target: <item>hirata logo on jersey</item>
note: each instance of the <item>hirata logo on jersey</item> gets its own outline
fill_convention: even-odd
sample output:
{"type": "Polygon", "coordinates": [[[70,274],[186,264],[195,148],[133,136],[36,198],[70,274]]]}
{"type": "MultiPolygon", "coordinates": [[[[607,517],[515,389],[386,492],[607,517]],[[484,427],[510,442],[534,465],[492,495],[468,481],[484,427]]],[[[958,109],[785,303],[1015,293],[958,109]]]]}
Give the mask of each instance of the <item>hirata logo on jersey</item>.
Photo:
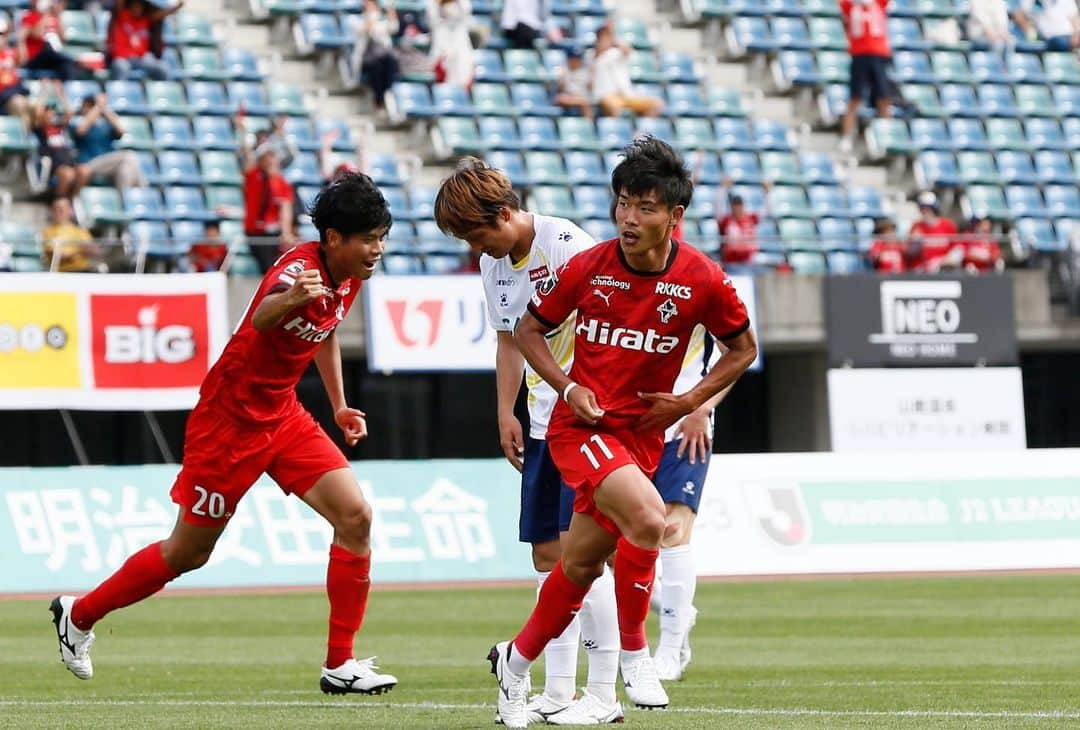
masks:
{"type": "Polygon", "coordinates": [[[333,333],[336,328],[336,325],[324,329],[320,329],[300,316],[299,315],[283,326],[284,331],[290,332],[301,339],[309,342],[318,343],[323,341],[333,333]]]}
{"type": "Polygon", "coordinates": [[[209,366],[209,353],[206,294],[164,295],[92,295],[90,302],[93,336],[94,382],[101,388],[198,387],[209,366]]]}
{"type": "Polygon", "coordinates": [[[614,327],[609,323],[593,319],[589,320],[584,319],[576,326],[575,334],[581,336],[589,342],[616,347],[627,350],[661,354],[671,353],[679,343],[679,338],[675,336],[665,336],[650,328],[644,332],[624,327],[614,327]]]}
{"type": "Polygon", "coordinates": [[[692,293],[691,287],[667,282],[657,282],[655,293],[665,296],[674,297],[685,300],[691,299],[692,293]]]}

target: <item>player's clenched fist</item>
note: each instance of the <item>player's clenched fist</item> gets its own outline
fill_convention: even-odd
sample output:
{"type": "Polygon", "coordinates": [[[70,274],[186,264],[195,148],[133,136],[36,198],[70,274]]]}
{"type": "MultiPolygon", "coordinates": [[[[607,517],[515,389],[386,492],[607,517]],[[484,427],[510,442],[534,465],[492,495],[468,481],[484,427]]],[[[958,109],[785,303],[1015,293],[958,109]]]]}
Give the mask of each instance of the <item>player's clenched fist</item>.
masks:
{"type": "Polygon", "coordinates": [[[302,306],[330,292],[323,283],[320,271],[315,269],[301,271],[297,276],[294,283],[288,291],[289,301],[295,306],[302,306]]]}
{"type": "Polygon", "coordinates": [[[600,408],[594,392],[587,387],[578,385],[571,389],[566,398],[568,404],[573,414],[580,420],[591,425],[596,425],[604,415],[604,410],[600,408]]]}

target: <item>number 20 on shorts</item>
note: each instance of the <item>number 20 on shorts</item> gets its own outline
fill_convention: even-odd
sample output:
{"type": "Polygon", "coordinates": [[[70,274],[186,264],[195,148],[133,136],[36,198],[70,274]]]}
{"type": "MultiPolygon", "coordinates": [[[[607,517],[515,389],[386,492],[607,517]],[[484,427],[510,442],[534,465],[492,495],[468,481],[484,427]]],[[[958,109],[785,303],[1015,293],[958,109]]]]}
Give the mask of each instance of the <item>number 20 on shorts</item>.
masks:
{"type": "Polygon", "coordinates": [[[191,509],[192,514],[205,517],[207,516],[217,519],[225,516],[225,499],[219,492],[210,492],[203,487],[195,485],[194,489],[199,495],[198,499],[191,509]]]}
{"type": "Polygon", "coordinates": [[[588,440],[582,443],[579,450],[589,461],[594,469],[600,469],[600,462],[594,454],[592,449],[589,443],[595,444],[601,455],[609,461],[613,460],[614,456],[598,434],[592,434],[588,440]]]}

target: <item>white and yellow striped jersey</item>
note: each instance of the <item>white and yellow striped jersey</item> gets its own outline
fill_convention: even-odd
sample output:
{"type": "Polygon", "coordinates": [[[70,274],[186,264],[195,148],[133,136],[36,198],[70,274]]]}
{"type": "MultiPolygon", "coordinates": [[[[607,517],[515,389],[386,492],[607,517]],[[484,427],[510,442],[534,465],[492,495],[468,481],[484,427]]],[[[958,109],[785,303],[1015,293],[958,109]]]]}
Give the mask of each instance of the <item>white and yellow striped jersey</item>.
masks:
{"type": "MultiPolygon", "coordinates": [[[[484,255],[480,258],[480,267],[489,322],[496,331],[513,331],[526,309],[532,295],[538,289],[550,290],[557,280],[558,271],[573,255],[594,245],[595,240],[570,220],[533,214],[534,240],[529,254],[519,262],[512,264],[509,256],[497,259],[484,255]]],[[[545,437],[551,413],[558,396],[550,386],[525,363],[531,438],[541,439],[545,437]]],[[[547,340],[553,356],[565,372],[569,372],[573,359],[574,330],[572,325],[576,312],[548,335],[547,340]]]]}

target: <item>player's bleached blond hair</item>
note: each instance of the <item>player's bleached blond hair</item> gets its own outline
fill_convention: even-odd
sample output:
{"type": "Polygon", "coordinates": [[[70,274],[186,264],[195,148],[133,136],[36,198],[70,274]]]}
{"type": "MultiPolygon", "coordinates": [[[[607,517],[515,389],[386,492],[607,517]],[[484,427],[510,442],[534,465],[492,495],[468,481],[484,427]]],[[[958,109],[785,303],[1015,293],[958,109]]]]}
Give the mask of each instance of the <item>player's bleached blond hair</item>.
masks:
{"type": "Polygon", "coordinates": [[[500,209],[520,210],[521,203],[507,176],[502,172],[485,164],[482,160],[472,157],[466,157],[461,160],[452,174],[442,182],[434,203],[434,218],[440,229],[448,235],[464,239],[469,232],[481,227],[495,225],[500,209]]]}

